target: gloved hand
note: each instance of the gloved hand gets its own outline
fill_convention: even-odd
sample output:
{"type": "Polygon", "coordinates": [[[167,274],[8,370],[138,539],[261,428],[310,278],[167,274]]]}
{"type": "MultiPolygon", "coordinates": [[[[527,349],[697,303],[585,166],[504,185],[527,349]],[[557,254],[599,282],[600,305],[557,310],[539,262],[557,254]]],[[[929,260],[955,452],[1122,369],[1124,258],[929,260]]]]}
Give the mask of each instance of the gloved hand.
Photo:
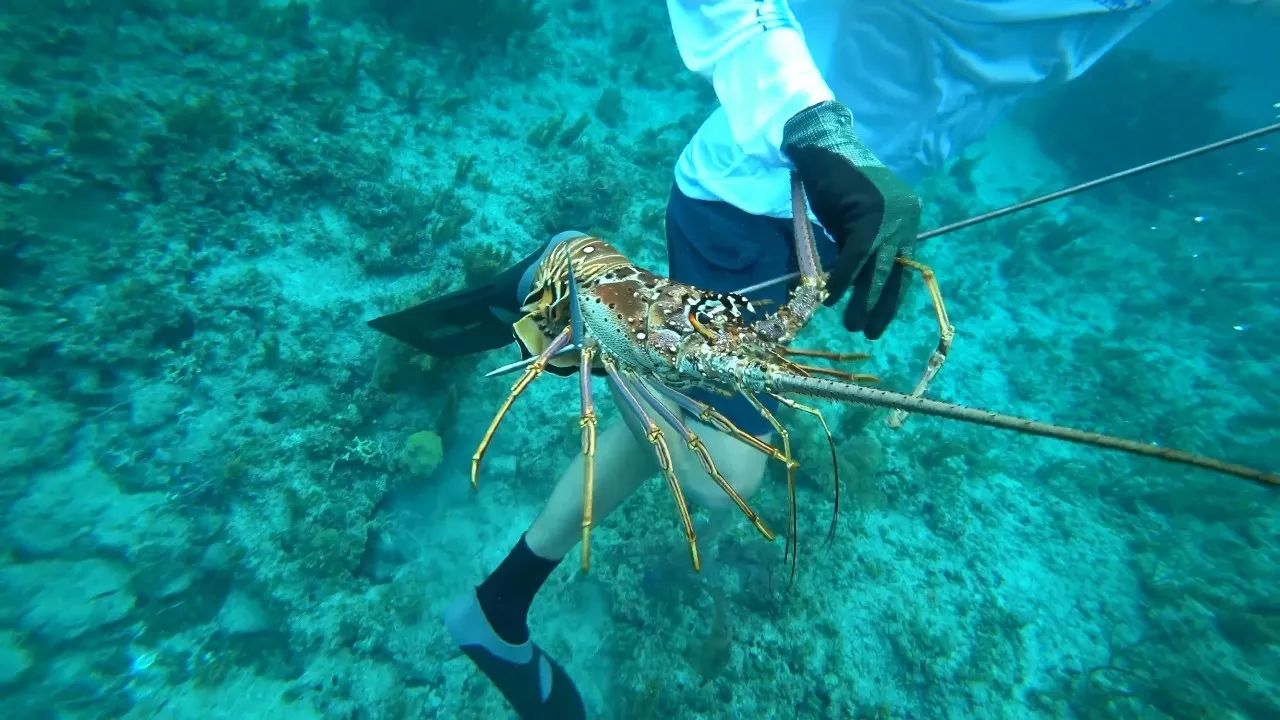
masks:
{"type": "Polygon", "coordinates": [[[852,287],[843,318],[844,327],[874,340],[881,336],[896,314],[904,286],[904,266],[894,261],[898,256],[909,257],[918,232],[921,210],[919,197],[861,142],[854,132],[852,112],[836,100],[818,103],[796,114],[785,125],[781,149],[795,166],[816,217],[836,241],[839,258],[829,273],[827,306],[833,305],[852,287]]]}

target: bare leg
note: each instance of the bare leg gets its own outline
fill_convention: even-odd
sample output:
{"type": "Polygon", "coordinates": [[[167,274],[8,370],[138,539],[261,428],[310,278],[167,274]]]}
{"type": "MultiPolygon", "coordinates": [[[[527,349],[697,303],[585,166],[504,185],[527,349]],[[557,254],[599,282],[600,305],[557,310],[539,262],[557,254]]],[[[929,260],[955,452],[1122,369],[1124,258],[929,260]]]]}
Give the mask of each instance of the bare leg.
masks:
{"type": "MultiPolygon", "coordinates": [[[[686,444],[671,442],[671,453],[690,504],[706,510],[707,517],[696,525],[700,545],[707,547],[709,542],[737,522],[751,525],[736,505],[711,477],[686,444]]],[[[721,474],[741,497],[749,501],[760,486],[770,457],[728,434],[700,421],[686,412],[682,419],[685,425],[699,437],[721,474]]],[[[690,572],[687,549],[673,542],[671,552],[646,572],[646,577],[658,578],[659,587],[672,587],[673,581],[692,580],[695,576],[690,572]]],[[[701,574],[708,578],[713,577],[719,567],[715,553],[708,552],[703,555],[701,574]]],[[[766,444],[772,440],[772,434],[755,436],[766,444]]]]}
{"type": "MultiPolygon", "coordinates": [[[[595,477],[592,514],[593,522],[598,523],[606,517],[658,469],[647,445],[642,447],[626,423],[616,422],[600,434],[597,441],[595,459],[595,477]]],[[[581,541],[584,496],[583,475],[584,458],[580,453],[563,470],[546,503],[526,534],[526,542],[537,555],[550,559],[560,560],[581,541]]]]}
{"type": "MultiPolygon", "coordinates": [[[[584,456],[580,453],[562,472],[540,514],[502,562],[477,588],[452,601],[443,620],[452,639],[488,678],[522,717],[552,717],[565,720],[585,720],[585,712],[579,693],[569,675],[531,639],[527,623],[527,613],[537,593],[564,556],[583,539],[584,456]]],[[[615,423],[596,438],[594,460],[593,519],[603,519],[657,469],[655,461],[625,423],[615,423]]]]}
{"type": "MultiPolygon", "coordinates": [[[[584,456],[580,453],[562,472],[541,512],[507,557],[478,587],[455,600],[445,614],[445,624],[453,640],[518,711],[530,717],[546,715],[568,720],[585,718],[581,697],[563,668],[530,639],[526,616],[536,594],[563,557],[583,539],[584,456]]],[[[659,468],[651,444],[635,416],[624,412],[625,422],[614,423],[596,439],[592,521],[603,520],[659,468]]],[[[758,488],[768,454],[687,415],[682,421],[699,435],[724,477],[741,496],[748,497],[758,488]]],[[[672,467],[678,468],[691,500],[720,515],[737,511],[733,502],[706,471],[695,454],[682,442],[671,442],[672,467]]],[[[662,432],[673,439],[684,437],[659,417],[662,432]]],[[[679,407],[667,405],[679,417],[679,407]]],[[[613,401],[623,406],[616,394],[613,401]]]]}
{"type": "MultiPolygon", "coordinates": [[[[686,414],[683,420],[702,440],[721,473],[741,496],[748,499],[754,495],[761,483],[769,458],[738,440],[686,414]]],[[[687,478],[687,491],[694,503],[715,514],[734,509],[734,503],[704,470],[696,456],[684,444],[672,450],[673,460],[680,469],[682,480],[687,478]]],[[[772,434],[756,436],[765,443],[771,442],[772,434]]]]}
{"type": "MultiPolygon", "coordinates": [[[[602,433],[597,442],[595,460],[595,477],[592,518],[598,524],[659,469],[642,429],[630,414],[625,414],[626,422],[615,423],[602,433]]],[[[583,455],[577,455],[562,472],[546,504],[526,534],[526,542],[538,556],[559,561],[581,541],[583,501],[583,455]]],[[[750,497],[760,485],[768,458],[757,450],[685,414],[682,419],[702,440],[722,474],[742,497],[750,497]]],[[[700,506],[716,515],[735,507],[732,501],[705,470],[696,456],[680,439],[680,433],[654,414],[654,419],[667,437],[677,474],[692,504],[700,506]]],[[[681,410],[673,403],[663,401],[674,413],[681,414],[681,410]]],[[[615,392],[614,403],[620,402],[615,392]]]]}

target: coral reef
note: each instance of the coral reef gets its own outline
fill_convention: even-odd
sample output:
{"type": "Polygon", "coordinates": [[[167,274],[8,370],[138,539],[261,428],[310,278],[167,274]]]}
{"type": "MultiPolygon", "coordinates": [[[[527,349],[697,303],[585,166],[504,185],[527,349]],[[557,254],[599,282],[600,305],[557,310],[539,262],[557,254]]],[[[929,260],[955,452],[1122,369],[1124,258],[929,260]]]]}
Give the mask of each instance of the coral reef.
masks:
{"type": "Polygon", "coordinates": [[[440,464],[443,454],[442,442],[438,434],[433,431],[425,430],[416,432],[409,436],[402,451],[402,458],[410,473],[415,477],[422,478],[430,475],[440,464]]]}

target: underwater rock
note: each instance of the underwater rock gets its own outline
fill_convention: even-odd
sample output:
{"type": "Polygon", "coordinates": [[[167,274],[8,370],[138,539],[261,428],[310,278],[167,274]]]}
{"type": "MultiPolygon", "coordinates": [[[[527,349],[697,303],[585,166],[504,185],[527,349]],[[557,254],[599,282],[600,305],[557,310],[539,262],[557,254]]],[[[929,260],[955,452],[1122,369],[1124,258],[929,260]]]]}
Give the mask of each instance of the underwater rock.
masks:
{"type": "Polygon", "coordinates": [[[199,562],[201,568],[208,571],[223,572],[230,569],[235,559],[235,552],[224,542],[214,542],[207,546],[199,562]]]}
{"type": "Polygon", "coordinates": [[[228,635],[245,635],[275,630],[279,628],[280,622],[276,614],[269,606],[250,593],[240,588],[233,588],[226,598],[219,612],[217,620],[219,628],[228,635]]]}
{"type": "Polygon", "coordinates": [[[358,569],[359,574],[376,584],[388,583],[392,581],[397,570],[413,560],[409,555],[405,543],[399,542],[387,532],[374,529],[369,532],[368,541],[358,569]]]}
{"type": "Polygon", "coordinates": [[[154,382],[139,388],[133,395],[130,416],[131,423],[140,430],[154,430],[170,422],[175,418],[184,399],[184,394],[177,385],[166,382],[154,382]]]}
{"type": "Polygon", "coordinates": [[[91,533],[97,526],[115,524],[135,528],[140,514],[138,505],[125,501],[114,484],[103,472],[44,472],[36,475],[29,492],[10,507],[3,529],[19,556],[27,559],[92,555],[96,547],[91,533]]]}
{"type": "Polygon", "coordinates": [[[184,546],[175,546],[158,543],[152,543],[140,547],[135,554],[135,563],[137,570],[133,577],[131,586],[139,596],[151,599],[161,599],[175,595],[189,589],[197,576],[197,571],[187,557],[184,546]]]}
{"type": "Polygon", "coordinates": [[[128,588],[130,573],[126,567],[117,562],[100,559],[79,561],[42,561],[13,565],[0,569],[0,584],[13,593],[13,598],[27,601],[18,623],[19,627],[52,642],[67,642],[103,626],[123,620],[134,608],[135,598],[128,588]]]}
{"type": "Polygon", "coordinates": [[[63,464],[74,433],[80,421],[70,405],[45,399],[32,391],[19,393],[3,393],[11,397],[0,397],[0,404],[10,405],[0,417],[0,436],[5,438],[4,446],[0,450],[0,474],[7,477],[20,471],[40,467],[56,467],[63,464]]]}
{"type": "Polygon", "coordinates": [[[23,647],[17,634],[11,631],[0,631],[0,685],[12,683],[20,677],[33,663],[31,653],[23,647]]]}
{"type": "Polygon", "coordinates": [[[121,493],[119,474],[111,474],[87,460],[62,472],[36,473],[27,494],[13,503],[0,526],[0,531],[22,559],[81,557],[132,553],[145,544],[154,543],[183,548],[211,539],[220,533],[222,520],[218,514],[189,508],[180,512],[162,493],[121,493]]]}

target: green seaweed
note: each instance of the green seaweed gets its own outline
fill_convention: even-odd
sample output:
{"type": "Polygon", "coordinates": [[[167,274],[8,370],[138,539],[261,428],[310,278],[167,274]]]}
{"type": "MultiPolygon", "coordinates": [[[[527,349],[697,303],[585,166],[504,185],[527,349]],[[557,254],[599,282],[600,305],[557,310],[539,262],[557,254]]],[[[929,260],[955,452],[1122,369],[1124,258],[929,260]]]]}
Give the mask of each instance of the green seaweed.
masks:
{"type": "Polygon", "coordinates": [[[169,106],[163,115],[163,122],[167,133],[189,147],[217,146],[224,149],[230,145],[237,131],[236,121],[219,97],[212,92],[196,98],[187,97],[169,106]]]}

